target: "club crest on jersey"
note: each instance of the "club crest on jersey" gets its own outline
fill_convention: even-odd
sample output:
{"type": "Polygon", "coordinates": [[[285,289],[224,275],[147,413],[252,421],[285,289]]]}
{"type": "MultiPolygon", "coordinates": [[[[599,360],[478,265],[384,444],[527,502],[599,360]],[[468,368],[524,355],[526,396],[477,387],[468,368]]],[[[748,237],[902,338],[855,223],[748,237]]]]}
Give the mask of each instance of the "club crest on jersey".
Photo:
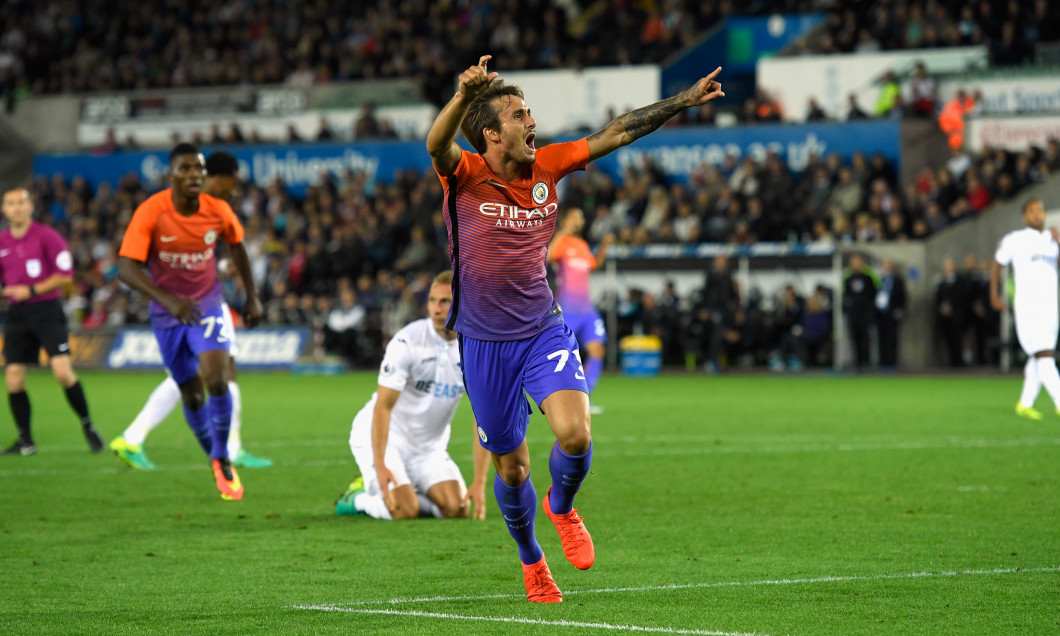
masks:
{"type": "Polygon", "coordinates": [[[549,186],[543,181],[535,184],[532,189],[532,198],[536,204],[541,205],[545,203],[549,195],[549,186]]]}
{"type": "Polygon", "coordinates": [[[478,435],[482,443],[488,443],[488,440],[487,436],[485,432],[481,427],[477,427],[478,433],[478,435]]]}
{"type": "Polygon", "coordinates": [[[216,242],[217,233],[215,229],[211,229],[206,232],[203,240],[206,245],[211,245],[216,242]]]}

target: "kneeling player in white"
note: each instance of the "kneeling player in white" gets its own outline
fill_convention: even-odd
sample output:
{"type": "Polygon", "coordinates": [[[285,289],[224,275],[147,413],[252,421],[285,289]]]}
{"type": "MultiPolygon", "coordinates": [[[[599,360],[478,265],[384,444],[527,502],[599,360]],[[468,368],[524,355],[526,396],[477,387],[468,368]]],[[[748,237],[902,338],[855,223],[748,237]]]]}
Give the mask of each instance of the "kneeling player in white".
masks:
{"type": "Polygon", "coordinates": [[[1043,418],[1033,405],[1043,384],[1052,398],[1060,415],[1060,376],[1055,361],[1055,352],[1060,322],[1058,307],[1058,258],[1060,251],[1056,232],[1045,230],[1045,210],[1041,201],[1032,199],[1023,206],[1023,220],[1027,227],[1004,236],[996,252],[991,274],[990,301],[995,310],[1002,311],[1005,307],[999,292],[1001,268],[1010,264],[1014,271],[1015,295],[1013,304],[1017,337],[1028,358],[1025,368],[1025,380],[1020,399],[1016,406],[1016,414],[1035,421],[1043,418]]]}
{"type": "Polygon", "coordinates": [[[451,272],[446,271],[435,277],[428,295],[428,318],[415,321],[398,331],[390,341],[380,368],[377,391],[354,419],[350,437],[350,446],[361,473],[335,505],[337,515],[367,515],[380,519],[409,519],[424,515],[440,518],[468,517],[473,506],[473,519],[485,519],[485,486],[490,455],[479,443],[477,425],[472,420],[474,476],[470,489],[466,489],[459,469],[447,452],[452,419],[464,392],[462,369],[456,333],[446,329],[445,324],[452,301],[451,272]]]}

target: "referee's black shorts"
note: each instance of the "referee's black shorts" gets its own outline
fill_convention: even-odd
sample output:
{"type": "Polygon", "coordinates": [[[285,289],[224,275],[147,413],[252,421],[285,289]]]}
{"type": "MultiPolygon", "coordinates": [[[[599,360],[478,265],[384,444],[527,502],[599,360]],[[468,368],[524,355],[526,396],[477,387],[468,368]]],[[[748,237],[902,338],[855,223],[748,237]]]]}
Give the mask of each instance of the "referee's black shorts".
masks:
{"type": "Polygon", "coordinates": [[[3,354],[7,363],[24,364],[37,364],[40,359],[40,349],[43,347],[49,356],[70,355],[67,319],[59,299],[53,299],[44,301],[28,303],[10,303],[4,330],[3,354]]]}

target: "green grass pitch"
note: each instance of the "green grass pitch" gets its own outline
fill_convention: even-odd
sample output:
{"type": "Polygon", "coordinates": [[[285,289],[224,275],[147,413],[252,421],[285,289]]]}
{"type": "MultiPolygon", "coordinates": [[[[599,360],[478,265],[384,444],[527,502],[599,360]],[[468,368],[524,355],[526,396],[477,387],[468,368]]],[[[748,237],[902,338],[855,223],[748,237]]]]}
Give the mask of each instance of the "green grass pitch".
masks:
{"type": "MultiPolygon", "coordinates": [[[[1029,422],[1013,415],[1020,378],[698,376],[604,377],[594,399],[607,409],[593,420],[595,463],[576,503],[595,539],[597,559],[591,571],[578,571],[565,561],[552,524],[539,512],[536,531],[566,602],[545,607],[526,603],[516,551],[488,488],[488,520],[389,522],[332,516],[333,502],[357,472],[347,445],[350,422],[374,387],[374,374],[336,377],[243,375],[244,437],[247,449],[277,461],[272,469],[241,470],[247,496],[240,502],[221,501],[207,464],[178,411],[149,438],[146,449],[160,470],[134,473],[109,454],[90,455],[57,385],[45,374],[33,374],[29,383],[39,455],[0,458],[0,634],[306,634],[310,633],[595,634],[635,632],[690,634],[1060,634],[1060,421],[1042,394],[1043,422],[1029,422]]],[[[161,375],[85,373],[82,377],[97,425],[108,441],[125,428],[161,375]]],[[[547,457],[552,438],[543,416],[534,415],[528,435],[539,499],[549,484],[547,457]]],[[[450,450],[469,478],[471,433],[466,401],[458,415],[450,450]]],[[[7,443],[15,434],[5,407],[2,416],[7,443]]]]}

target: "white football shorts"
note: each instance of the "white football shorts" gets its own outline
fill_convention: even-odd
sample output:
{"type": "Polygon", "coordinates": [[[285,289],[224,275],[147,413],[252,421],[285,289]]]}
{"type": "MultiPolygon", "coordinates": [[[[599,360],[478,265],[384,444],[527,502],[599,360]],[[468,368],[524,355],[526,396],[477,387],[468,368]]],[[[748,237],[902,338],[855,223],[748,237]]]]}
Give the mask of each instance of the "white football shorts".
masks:
{"type": "MultiPolygon", "coordinates": [[[[437,484],[447,481],[458,481],[462,492],[466,491],[466,484],[457,465],[445,451],[422,453],[397,442],[392,434],[389,438],[384,458],[387,467],[394,476],[397,486],[411,485],[416,492],[426,494],[430,488],[437,484]]],[[[366,492],[371,495],[382,494],[374,465],[374,453],[372,448],[371,433],[372,409],[365,407],[359,412],[353,422],[350,438],[350,447],[365,483],[366,492]]]]}
{"type": "Polygon", "coordinates": [[[223,314],[224,324],[223,328],[227,331],[230,343],[229,353],[232,358],[236,358],[238,354],[238,350],[236,338],[236,334],[233,319],[232,321],[231,309],[225,301],[221,301],[221,305],[223,314]]]}
{"type": "Polygon", "coordinates": [[[1043,351],[1055,351],[1058,335],[1058,312],[1055,307],[1051,308],[1040,304],[1017,305],[1015,313],[1015,322],[1017,337],[1021,347],[1028,356],[1043,351]]]}

